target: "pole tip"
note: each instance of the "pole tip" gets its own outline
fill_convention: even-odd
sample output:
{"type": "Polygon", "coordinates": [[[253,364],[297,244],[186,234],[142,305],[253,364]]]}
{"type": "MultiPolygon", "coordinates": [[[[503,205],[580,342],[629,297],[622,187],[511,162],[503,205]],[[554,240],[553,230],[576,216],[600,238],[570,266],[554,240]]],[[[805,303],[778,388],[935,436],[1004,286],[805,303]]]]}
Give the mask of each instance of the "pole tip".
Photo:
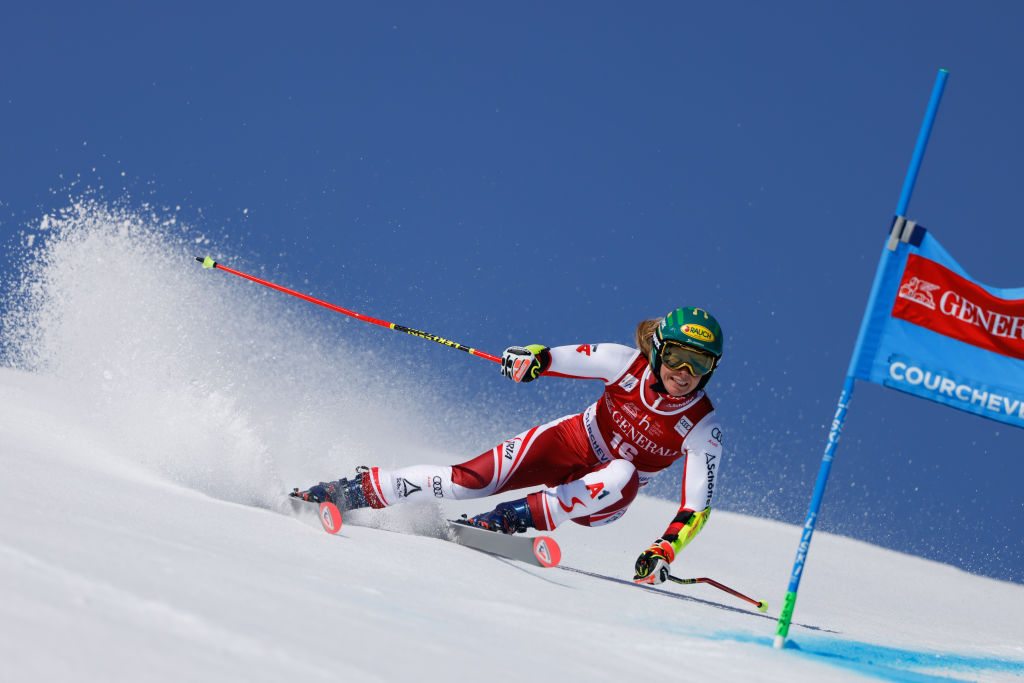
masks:
{"type": "Polygon", "coordinates": [[[217,264],[211,257],[207,256],[205,258],[196,256],[195,259],[198,262],[202,263],[203,268],[214,268],[217,264]]]}

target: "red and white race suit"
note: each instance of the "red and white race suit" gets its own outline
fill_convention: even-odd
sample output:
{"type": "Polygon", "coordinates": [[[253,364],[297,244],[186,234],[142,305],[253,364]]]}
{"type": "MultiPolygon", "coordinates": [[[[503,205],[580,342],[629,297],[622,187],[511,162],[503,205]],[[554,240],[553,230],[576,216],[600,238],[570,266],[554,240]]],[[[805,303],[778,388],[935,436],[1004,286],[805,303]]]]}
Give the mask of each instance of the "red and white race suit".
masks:
{"type": "MultiPolygon", "coordinates": [[[[623,515],[640,487],[677,460],[684,458],[679,521],[683,522],[697,512],[707,517],[722,456],[722,432],[709,397],[701,390],[680,398],[653,391],[656,380],[647,359],[635,348],[610,343],[550,348],[552,362],[545,374],[564,377],[602,379],[606,384],[603,395],[581,414],[570,415],[527,430],[471,460],[454,466],[421,465],[390,470],[371,468],[370,505],[380,508],[407,500],[477,498],[530,487],[545,487],[527,496],[536,529],[550,531],[568,519],[591,526],[612,522],[623,515]]],[[[670,531],[677,534],[681,525],[674,523],[670,531]]]]}

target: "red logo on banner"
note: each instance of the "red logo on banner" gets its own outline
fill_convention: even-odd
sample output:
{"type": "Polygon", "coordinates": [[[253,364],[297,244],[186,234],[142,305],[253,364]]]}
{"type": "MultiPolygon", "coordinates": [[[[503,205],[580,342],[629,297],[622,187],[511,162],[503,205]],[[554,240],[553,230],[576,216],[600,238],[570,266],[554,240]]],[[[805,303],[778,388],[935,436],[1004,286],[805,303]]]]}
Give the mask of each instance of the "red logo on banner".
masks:
{"type": "Polygon", "coordinates": [[[906,265],[891,316],[919,325],[935,332],[980,348],[1015,358],[1024,359],[1024,300],[1005,300],[994,296],[978,285],[935,262],[911,253],[906,265]]]}

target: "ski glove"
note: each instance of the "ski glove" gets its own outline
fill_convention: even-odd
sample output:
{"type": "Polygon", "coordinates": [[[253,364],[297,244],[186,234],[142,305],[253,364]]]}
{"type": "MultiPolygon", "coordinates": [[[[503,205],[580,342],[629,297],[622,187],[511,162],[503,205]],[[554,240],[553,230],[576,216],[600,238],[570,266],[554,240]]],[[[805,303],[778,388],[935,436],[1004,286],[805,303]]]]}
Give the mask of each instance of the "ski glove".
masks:
{"type": "Polygon", "coordinates": [[[531,345],[524,347],[508,347],[502,355],[501,368],[502,375],[510,378],[517,382],[528,382],[537,378],[550,366],[551,358],[548,347],[541,345],[531,345]]]}
{"type": "Polygon", "coordinates": [[[670,572],[669,564],[675,559],[675,551],[671,543],[663,538],[659,538],[646,550],[639,556],[635,564],[635,575],[633,579],[635,583],[654,585],[663,583],[668,579],[670,572]]]}

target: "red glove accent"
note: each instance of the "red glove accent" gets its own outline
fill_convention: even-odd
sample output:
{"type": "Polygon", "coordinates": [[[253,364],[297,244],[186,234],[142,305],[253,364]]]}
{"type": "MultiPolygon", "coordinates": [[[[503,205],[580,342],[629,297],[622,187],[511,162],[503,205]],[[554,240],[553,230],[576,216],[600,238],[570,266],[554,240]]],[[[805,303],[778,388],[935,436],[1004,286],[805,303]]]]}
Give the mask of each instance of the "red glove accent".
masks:
{"type": "Polygon", "coordinates": [[[671,543],[664,539],[660,539],[653,543],[648,550],[650,552],[654,555],[659,555],[665,559],[668,563],[672,563],[675,558],[675,551],[671,543]]]}

